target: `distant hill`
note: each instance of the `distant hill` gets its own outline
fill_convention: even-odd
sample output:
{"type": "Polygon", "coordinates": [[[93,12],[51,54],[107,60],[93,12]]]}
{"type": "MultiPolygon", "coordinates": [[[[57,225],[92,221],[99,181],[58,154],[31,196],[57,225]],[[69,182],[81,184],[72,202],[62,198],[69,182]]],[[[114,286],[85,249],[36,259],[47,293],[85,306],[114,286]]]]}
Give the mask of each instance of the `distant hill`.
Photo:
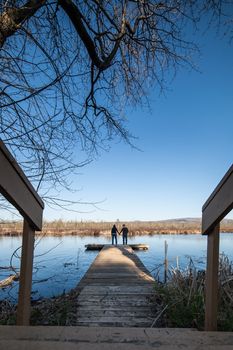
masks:
{"type": "MultiPolygon", "coordinates": [[[[172,219],[157,221],[154,222],[155,226],[159,225],[160,226],[162,225],[167,228],[174,228],[179,229],[183,228],[184,230],[188,230],[193,229],[197,231],[201,232],[201,218],[174,218],[176,219],[172,219]]],[[[221,232],[233,232],[233,219],[223,219],[220,226],[221,230],[221,232]]]]}

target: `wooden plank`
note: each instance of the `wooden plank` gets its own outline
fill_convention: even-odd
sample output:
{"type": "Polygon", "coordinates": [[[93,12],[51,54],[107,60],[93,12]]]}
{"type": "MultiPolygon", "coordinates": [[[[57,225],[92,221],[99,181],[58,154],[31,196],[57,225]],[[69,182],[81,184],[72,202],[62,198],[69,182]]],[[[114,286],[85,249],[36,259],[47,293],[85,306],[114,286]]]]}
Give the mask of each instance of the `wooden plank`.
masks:
{"type": "MultiPolygon", "coordinates": [[[[149,249],[149,245],[143,244],[130,244],[127,246],[129,246],[134,250],[147,250],[149,249]]],[[[105,246],[107,245],[101,244],[88,244],[86,245],[85,246],[86,250],[99,250],[99,251],[105,246]]],[[[121,246],[119,243],[118,246],[121,246]]]]}
{"type": "MultiPolygon", "coordinates": [[[[144,350],[155,349],[155,347],[151,344],[146,345],[146,349],[144,344],[140,344],[136,345],[128,343],[120,344],[111,344],[111,342],[105,343],[96,343],[96,344],[84,342],[77,341],[76,344],[72,343],[60,343],[55,341],[51,342],[45,341],[42,342],[32,341],[28,344],[28,342],[24,340],[16,341],[11,340],[8,344],[6,341],[1,341],[0,344],[1,349],[16,350],[31,350],[29,349],[38,350],[77,350],[77,344],[78,342],[78,350],[109,350],[110,347],[113,350],[144,350]],[[27,347],[30,346],[30,348],[27,347]]],[[[186,342],[185,347],[186,350],[232,350],[232,346],[227,346],[217,345],[213,347],[213,345],[201,345],[197,348],[196,346],[186,342]]],[[[165,345],[161,344],[156,346],[156,349],[161,350],[178,350],[182,349],[181,345],[165,345]]]]}
{"type": "MultiPolygon", "coordinates": [[[[127,326],[133,326],[141,324],[143,326],[151,327],[150,326],[153,320],[153,318],[148,315],[148,312],[143,315],[142,313],[139,315],[135,313],[130,315],[116,315],[115,313],[112,315],[100,315],[99,313],[95,314],[91,314],[91,312],[86,315],[84,314],[79,316],[77,322],[78,325],[82,323],[89,323],[90,325],[94,323],[98,326],[98,324],[100,325],[104,323],[107,324],[111,324],[115,326],[117,322],[118,326],[125,326],[127,323],[127,326]],[[122,323],[122,325],[119,324],[122,323]]],[[[119,310],[119,314],[121,312],[122,314],[122,310],[119,310]]]]}
{"type": "Polygon", "coordinates": [[[0,349],[15,350],[27,350],[31,349],[36,350],[97,350],[142,350],[146,349],[171,350],[185,349],[188,350],[232,350],[233,346],[233,332],[199,332],[195,330],[187,329],[156,328],[128,327],[120,327],[116,328],[112,327],[74,327],[62,326],[64,327],[51,326],[34,326],[32,327],[0,326],[0,349]]]}
{"type": "MultiPolygon", "coordinates": [[[[127,279],[131,277],[136,278],[136,277],[132,275],[132,271],[130,274],[130,271],[126,272],[124,271],[123,273],[118,267],[118,271],[116,276],[116,272],[117,271],[111,272],[97,272],[98,270],[95,272],[92,271],[88,276],[89,279],[95,278],[96,279],[109,279],[116,278],[117,275],[117,278],[127,278],[127,279]]],[[[143,278],[154,281],[153,277],[152,276],[148,276],[145,272],[140,271],[137,275],[137,278],[141,279],[143,278]]],[[[136,268],[134,271],[135,271],[136,274],[136,268]]]]}
{"type": "Polygon", "coordinates": [[[25,219],[24,221],[23,236],[23,240],[21,258],[20,278],[19,291],[18,305],[17,312],[17,325],[29,325],[30,321],[31,292],[32,278],[33,263],[34,243],[35,230],[29,225],[25,219]]]}
{"type": "Polygon", "coordinates": [[[7,200],[14,205],[25,219],[37,230],[41,230],[42,226],[42,214],[44,206],[44,203],[36,192],[18,164],[7,149],[3,142],[0,139],[0,162],[1,166],[0,179],[0,191],[7,200]]]}
{"type": "MultiPolygon", "coordinates": [[[[98,273],[99,275],[102,274],[106,274],[104,273],[111,275],[115,276],[113,275],[119,272],[119,268],[115,267],[115,268],[113,267],[112,269],[108,267],[109,268],[104,268],[104,269],[100,267],[101,268],[93,268],[90,270],[90,274],[93,274],[98,273]]],[[[121,270],[122,274],[127,273],[128,273],[129,269],[127,268],[128,269],[121,268],[121,270]]],[[[141,270],[141,272],[147,274],[148,271],[142,267],[141,270]]],[[[137,272],[137,268],[134,268],[132,265],[131,270],[137,272]]]]}
{"type": "Polygon", "coordinates": [[[79,306],[79,309],[80,315],[84,315],[84,310],[85,312],[85,317],[89,317],[92,316],[92,312],[95,311],[95,315],[114,316],[122,316],[122,314],[127,317],[130,316],[145,316],[145,311],[149,314],[152,312],[148,306],[141,307],[138,311],[134,305],[128,306],[124,308],[123,305],[119,308],[115,306],[106,307],[106,305],[103,309],[102,305],[98,305],[96,306],[90,305],[87,307],[83,305],[84,306],[79,306]]]}
{"type": "Polygon", "coordinates": [[[92,326],[99,327],[105,327],[110,325],[113,327],[150,327],[153,321],[153,318],[148,316],[144,318],[142,317],[137,317],[133,316],[129,317],[100,317],[98,316],[96,317],[93,316],[89,318],[79,318],[77,321],[77,326],[85,326],[94,327],[92,326]]]}
{"type": "Polygon", "coordinates": [[[217,186],[205,203],[202,208],[202,234],[208,234],[213,228],[217,224],[233,209],[233,165],[232,165],[217,186]]]}
{"type": "MultiPolygon", "coordinates": [[[[127,295],[139,295],[150,294],[154,290],[153,286],[147,286],[149,285],[141,286],[136,285],[134,286],[125,286],[123,291],[122,286],[117,286],[119,285],[114,286],[110,286],[104,285],[96,287],[97,286],[90,285],[86,285],[85,281],[86,281],[86,279],[84,275],[85,280],[84,281],[83,279],[82,289],[84,293],[84,295],[89,295],[94,294],[103,295],[112,293],[114,295],[120,295],[121,293],[127,295]]],[[[77,287],[79,287],[80,282],[77,287]]]]}
{"type": "MultiPolygon", "coordinates": [[[[119,278],[120,279],[115,279],[108,282],[108,286],[124,286],[126,282],[127,282],[129,286],[135,286],[137,284],[143,285],[147,286],[147,282],[141,282],[141,280],[134,280],[126,281],[128,280],[123,281],[119,278]]],[[[100,280],[96,281],[93,279],[86,279],[86,283],[92,284],[92,286],[99,287],[97,286],[101,286],[106,283],[106,280],[100,280]]]]}
{"type": "Polygon", "coordinates": [[[89,310],[89,306],[92,308],[98,307],[103,308],[109,308],[120,307],[124,306],[126,309],[131,306],[136,307],[134,306],[146,307],[148,306],[148,302],[147,297],[146,299],[144,295],[142,296],[138,296],[138,298],[136,294],[133,296],[120,296],[120,295],[116,297],[110,296],[109,295],[104,298],[103,297],[100,304],[100,297],[98,296],[90,296],[86,297],[78,298],[78,304],[80,308],[85,305],[89,310]]]}
{"type": "Polygon", "coordinates": [[[44,340],[51,342],[55,341],[67,344],[74,343],[77,349],[79,342],[84,342],[88,345],[89,344],[103,343],[120,344],[133,343],[134,345],[139,344],[152,344],[154,347],[159,348],[159,343],[156,347],[156,342],[161,341],[161,344],[174,345],[183,345],[179,349],[188,349],[187,344],[192,343],[199,350],[198,345],[209,345],[216,346],[218,345],[233,346],[233,332],[212,332],[198,331],[193,329],[181,328],[133,328],[131,327],[123,328],[105,327],[107,328],[93,327],[78,327],[74,326],[70,327],[66,326],[24,326],[20,327],[14,326],[0,326],[0,340],[34,340],[40,342],[44,340]]]}
{"type": "Polygon", "coordinates": [[[217,313],[218,291],[218,278],[219,256],[219,233],[220,225],[218,224],[208,236],[207,260],[206,281],[205,291],[206,295],[205,310],[205,331],[213,331],[217,330],[217,313]]]}
{"type": "MultiPolygon", "coordinates": [[[[38,350],[77,350],[77,345],[78,343],[78,350],[109,350],[110,347],[113,350],[146,350],[155,349],[155,346],[152,344],[147,344],[145,349],[145,344],[136,344],[136,348],[134,343],[113,344],[109,341],[108,343],[90,343],[77,341],[77,343],[61,343],[55,341],[51,341],[37,342],[36,340],[32,341],[28,344],[28,341],[22,340],[16,342],[12,340],[8,343],[5,341],[1,341],[0,344],[1,349],[16,350],[31,350],[29,349],[38,350]],[[30,348],[27,347],[30,346],[30,348]]],[[[185,349],[188,350],[232,350],[232,346],[216,345],[217,346],[209,345],[204,345],[200,344],[200,346],[192,345],[186,341],[185,345],[185,349]]],[[[161,350],[178,350],[182,349],[182,345],[158,345],[159,343],[156,345],[156,349],[161,350]]]]}
{"type": "Polygon", "coordinates": [[[77,315],[77,321],[80,325],[80,322],[87,322],[84,320],[89,320],[87,321],[93,323],[99,322],[103,323],[110,322],[112,324],[116,322],[130,322],[131,327],[132,325],[132,317],[133,319],[134,324],[138,323],[142,323],[142,322],[149,327],[152,323],[153,319],[153,313],[148,309],[150,308],[144,309],[142,308],[138,310],[126,310],[122,307],[121,309],[112,310],[106,309],[108,310],[93,310],[85,311],[85,315],[81,312],[82,310],[77,315]]]}
{"type": "Polygon", "coordinates": [[[123,343],[111,343],[110,338],[107,343],[100,343],[99,341],[95,343],[90,342],[88,339],[85,341],[66,342],[52,341],[41,341],[33,340],[29,342],[23,339],[18,341],[11,340],[7,341],[0,341],[0,348],[10,350],[55,350],[96,350],[136,350],[154,350],[155,348],[159,350],[179,350],[185,348],[185,350],[232,350],[232,345],[202,345],[200,342],[200,345],[194,345],[187,340],[184,344],[180,344],[176,345],[169,344],[163,345],[160,340],[154,344],[145,342],[136,344],[132,339],[131,343],[127,341],[123,343]]]}
{"type": "Polygon", "coordinates": [[[85,295],[83,292],[78,299],[78,304],[82,305],[83,303],[87,304],[91,303],[93,305],[95,304],[96,307],[102,306],[104,309],[104,303],[113,304],[115,303],[115,308],[117,304],[122,305],[130,306],[137,302],[141,304],[146,300],[145,305],[148,305],[148,299],[150,298],[151,294],[153,291],[149,292],[151,293],[137,294],[128,294],[124,295],[123,293],[116,296],[113,295],[115,294],[97,294],[89,295],[91,294],[85,295]],[[98,302],[101,301],[101,303],[98,302]]]}
{"type": "Polygon", "coordinates": [[[233,172],[233,163],[231,166],[220,181],[214,190],[206,201],[203,206],[203,209],[205,209],[213,199],[216,195],[221,189],[228,180],[228,178],[232,176],[233,172]]]}
{"type": "Polygon", "coordinates": [[[148,301],[150,297],[150,295],[143,295],[138,297],[134,294],[132,297],[128,295],[124,297],[120,296],[119,297],[115,297],[107,295],[108,296],[91,296],[84,298],[78,298],[77,304],[81,309],[84,305],[89,311],[89,306],[94,309],[97,306],[104,309],[107,308],[120,308],[124,307],[126,309],[132,306],[134,307],[138,306],[143,307],[148,307],[148,301]]]}

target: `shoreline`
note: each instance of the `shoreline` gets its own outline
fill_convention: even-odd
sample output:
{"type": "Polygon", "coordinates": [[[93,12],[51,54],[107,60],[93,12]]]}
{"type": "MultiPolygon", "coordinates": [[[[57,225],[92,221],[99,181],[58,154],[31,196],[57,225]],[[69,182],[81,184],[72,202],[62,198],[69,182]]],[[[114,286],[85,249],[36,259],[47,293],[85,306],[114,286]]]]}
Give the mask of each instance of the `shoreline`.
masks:
{"type": "MultiPolygon", "coordinates": [[[[68,221],[59,220],[51,221],[44,220],[42,232],[36,231],[36,236],[56,236],[60,237],[67,236],[78,236],[83,237],[90,236],[94,237],[105,236],[111,236],[111,229],[114,223],[120,232],[123,224],[126,224],[129,230],[129,236],[138,236],[147,235],[151,236],[156,235],[177,235],[181,234],[185,235],[194,234],[201,234],[201,218],[188,218],[186,219],[180,219],[157,221],[134,221],[98,222],[68,221]]],[[[21,221],[14,222],[10,221],[3,222],[0,222],[0,238],[6,236],[21,236],[23,229],[23,222],[21,221]]],[[[233,220],[225,219],[221,223],[220,232],[225,233],[233,233],[233,220]]]]}
{"type": "MultiPolygon", "coordinates": [[[[111,237],[110,230],[102,231],[97,232],[93,230],[84,231],[64,230],[60,231],[54,230],[55,231],[48,230],[50,231],[36,231],[35,235],[42,237],[63,237],[67,236],[67,237],[71,236],[86,237],[111,237]]],[[[201,235],[201,230],[154,230],[150,231],[146,230],[138,230],[129,232],[128,237],[143,236],[167,235],[201,235]]],[[[0,240],[2,236],[3,237],[17,237],[22,236],[22,230],[5,230],[0,232],[0,240]]],[[[231,229],[221,229],[220,233],[233,233],[233,228],[231,229]]]]}
{"type": "MultiPolygon", "coordinates": [[[[96,232],[96,231],[93,230],[83,231],[76,230],[78,231],[71,230],[55,231],[48,230],[50,231],[36,231],[36,236],[53,237],[75,236],[84,237],[101,237],[99,236],[107,237],[111,237],[111,235],[110,230],[96,232]]],[[[135,236],[142,236],[146,235],[150,236],[157,235],[176,235],[183,234],[187,235],[192,234],[200,234],[202,233],[198,230],[194,231],[195,230],[155,230],[151,231],[145,230],[136,230],[138,231],[129,232],[128,236],[130,237],[135,236]]],[[[22,230],[4,230],[4,232],[0,232],[0,237],[6,237],[8,236],[13,237],[22,236],[22,230]]],[[[229,233],[233,232],[233,228],[232,231],[226,232],[222,231],[222,233],[229,233]]]]}

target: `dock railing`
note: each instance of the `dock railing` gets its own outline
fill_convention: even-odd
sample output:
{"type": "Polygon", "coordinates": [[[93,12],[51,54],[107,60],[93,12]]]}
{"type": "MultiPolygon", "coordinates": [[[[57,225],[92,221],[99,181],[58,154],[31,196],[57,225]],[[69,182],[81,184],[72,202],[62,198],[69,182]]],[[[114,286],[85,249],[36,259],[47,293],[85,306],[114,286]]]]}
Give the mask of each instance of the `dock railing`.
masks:
{"type": "Polygon", "coordinates": [[[30,319],[30,306],[32,278],[34,244],[35,230],[42,230],[42,219],[44,204],[24,173],[14,158],[0,139],[0,193],[17,209],[24,219],[22,245],[21,260],[19,286],[19,290],[17,314],[17,325],[29,325],[30,319]]]}
{"type": "Polygon", "coordinates": [[[233,165],[232,165],[215,189],[203,206],[202,209],[202,235],[208,235],[207,254],[206,282],[205,291],[206,300],[205,303],[205,331],[213,331],[217,330],[218,283],[219,255],[219,244],[220,222],[233,208],[233,165]]]}

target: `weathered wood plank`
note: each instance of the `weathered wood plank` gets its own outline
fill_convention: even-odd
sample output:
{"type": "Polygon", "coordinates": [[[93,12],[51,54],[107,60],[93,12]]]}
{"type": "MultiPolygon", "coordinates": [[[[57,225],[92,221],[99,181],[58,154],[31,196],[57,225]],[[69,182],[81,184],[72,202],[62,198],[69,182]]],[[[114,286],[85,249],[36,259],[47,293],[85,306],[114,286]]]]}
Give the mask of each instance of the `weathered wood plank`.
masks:
{"type": "Polygon", "coordinates": [[[123,305],[120,307],[118,307],[118,305],[114,307],[112,306],[106,307],[102,307],[102,305],[98,305],[84,306],[80,305],[78,310],[82,315],[84,310],[85,312],[86,317],[92,313],[98,314],[97,313],[103,314],[106,316],[110,314],[118,315],[116,314],[122,315],[122,310],[130,314],[137,314],[138,312],[142,313],[151,311],[150,307],[147,306],[141,307],[139,311],[134,307],[134,305],[129,306],[127,305],[124,309],[123,305]]]}
{"type": "Polygon", "coordinates": [[[80,341],[67,343],[56,341],[39,341],[34,340],[29,342],[25,340],[16,341],[12,340],[8,341],[0,341],[0,349],[17,350],[31,350],[29,349],[38,350],[77,350],[77,344],[78,346],[78,350],[109,350],[111,347],[111,350],[143,350],[147,349],[170,350],[179,350],[184,348],[185,345],[185,350],[232,350],[232,345],[203,345],[201,344],[197,346],[190,344],[187,339],[184,346],[182,344],[174,345],[169,344],[165,345],[158,342],[155,344],[145,343],[147,344],[136,344],[127,342],[125,343],[116,343],[112,344],[110,340],[108,343],[99,343],[101,342],[94,343],[87,341],[82,342],[80,341]]]}
{"type": "Polygon", "coordinates": [[[0,326],[0,349],[15,350],[27,350],[31,349],[36,350],[97,350],[130,350],[134,349],[141,350],[147,349],[170,350],[186,349],[187,350],[232,350],[233,346],[233,332],[200,332],[189,329],[149,328],[142,328],[122,327],[118,328],[108,327],[67,327],[46,326],[21,327],[11,326],[0,326]]]}
{"type": "Polygon", "coordinates": [[[232,165],[217,186],[205,203],[202,208],[202,234],[206,234],[228,214],[231,209],[233,209],[233,165],[232,165]]]}
{"type": "MultiPolygon", "coordinates": [[[[148,288],[147,289],[147,285],[137,286],[126,286],[122,290],[122,286],[117,286],[119,285],[113,286],[98,286],[98,287],[90,285],[88,286],[85,285],[85,280],[81,285],[83,291],[82,295],[110,295],[110,294],[118,296],[122,294],[123,295],[130,295],[128,296],[137,295],[139,298],[139,295],[150,295],[152,292],[154,288],[152,286],[148,286],[148,288]]],[[[81,293],[79,297],[80,299],[81,295],[81,293]]]]}
{"type": "Polygon", "coordinates": [[[150,327],[154,319],[153,315],[148,315],[144,318],[143,315],[138,315],[137,317],[134,315],[129,315],[129,314],[125,316],[124,317],[116,314],[108,315],[102,315],[98,314],[87,317],[89,316],[84,317],[80,317],[77,322],[77,326],[82,326],[80,325],[89,326],[98,326],[102,327],[103,326],[105,327],[110,325],[116,327],[150,327]]]}
{"type": "Polygon", "coordinates": [[[206,345],[218,345],[222,344],[227,345],[233,345],[233,332],[205,332],[184,328],[151,328],[145,329],[141,328],[135,329],[130,327],[128,328],[120,328],[108,327],[101,329],[97,327],[90,328],[86,327],[48,326],[24,326],[20,327],[14,326],[0,326],[0,340],[8,340],[13,339],[18,340],[22,339],[27,340],[37,340],[58,341],[66,343],[71,342],[85,341],[89,340],[90,343],[105,342],[118,343],[126,343],[128,338],[130,343],[145,342],[154,343],[159,340],[164,344],[186,344],[186,342],[190,340],[195,345],[199,344],[206,345]]]}
{"type": "Polygon", "coordinates": [[[42,230],[42,215],[44,206],[43,202],[25,175],[2,141],[0,139],[0,162],[1,166],[0,177],[0,192],[4,195],[6,199],[16,207],[22,215],[36,230],[42,230]]]}
{"type": "MultiPolygon", "coordinates": [[[[85,245],[86,250],[99,250],[99,251],[105,246],[107,245],[104,244],[89,244],[85,245]]],[[[129,246],[134,250],[147,250],[149,249],[149,245],[143,244],[130,244],[127,246],[129,246]]],[[[122,245],[117,245],[120,246],[122,245]]]]}
{"type": "MultiPolygon", "coordinates": [[[[112,272],[110,273],[117,272],[118,274],[119,270],[119,267],[116,266],[108,267],[103,268],[103,267],[96,265],[95,267],[91,267],[89,271],[91,275],[91,273],[105,273],[112,272]]],[[[121,267],[120,273],[128,273],[129,271],[129,267],[127,268],[121,267]]],[[[132,265],[130,268],[130,272],[132,273],[133,271],[137,272],[139,268],[132,265]]],[[[142,267],[140,264],[140,268],[142,272],[146,273],[148,272],[146,268],[142,265],[142,267]]]]}
{"type": "Polygon", "coordinates": [[[106,298],[101,301],[101,303],[99,303],[99,298],[95,298],[91,297],[88,299],[84,299],[78,302],[79,308],[82,308],[84,305],[88,310],[89,306],[92,310],[93,309],[97,306],[95,305],[100,305],[99,307],[104,309],[107,308],[115,308],[113,307],[121,308],[125,308],[126,310],[130,307],[136,308],[135,307],[139,306],[143,308],[148,306],[148,300],[144,299],[146,298],[140,299],[135,298],[131,300],[126,300],[130,298],[118,299],[106,298]]]}
{"type": "MultiPolygon", "coordinates": [[[[115,279],[115,280],[108,283],[109,286],[123,286],[125,285],[124,281],[123,281],[119,279],[115,279]]],[[[93,283],[93,279],[91,280],[87,279],[86,283],[92,283],[92,285],[97,287],[102,285],[106,282],[104,280],[94,281],[93,283]]],[[[138,280],[133,280],[135,281],[130,281],[129,280],[128,285],[134,286],[137,281],[138,280]]],[[[147,283],[146,282],[142,283],[140,281],[140,285],[147,285],[147,283]]]]}

